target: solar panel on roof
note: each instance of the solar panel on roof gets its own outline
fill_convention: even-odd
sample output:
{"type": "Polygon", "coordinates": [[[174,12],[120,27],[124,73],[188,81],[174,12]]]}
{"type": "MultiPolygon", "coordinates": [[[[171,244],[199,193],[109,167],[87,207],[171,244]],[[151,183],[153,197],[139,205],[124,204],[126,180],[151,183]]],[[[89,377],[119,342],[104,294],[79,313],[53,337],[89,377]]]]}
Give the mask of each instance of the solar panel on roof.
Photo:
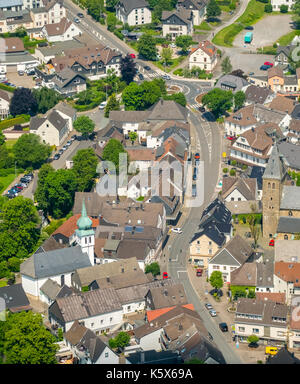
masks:
{"type": "Polygon", "coordinates": [[[134,229],[133,228],[132,226],[125,226],[125,232],[130,232],[134,229]]]}
{"type": "Polygon", "coordinates": [[[137,233],[142,233],[144,231],[144,227],[136,227],[135,230],[137,233]]]}

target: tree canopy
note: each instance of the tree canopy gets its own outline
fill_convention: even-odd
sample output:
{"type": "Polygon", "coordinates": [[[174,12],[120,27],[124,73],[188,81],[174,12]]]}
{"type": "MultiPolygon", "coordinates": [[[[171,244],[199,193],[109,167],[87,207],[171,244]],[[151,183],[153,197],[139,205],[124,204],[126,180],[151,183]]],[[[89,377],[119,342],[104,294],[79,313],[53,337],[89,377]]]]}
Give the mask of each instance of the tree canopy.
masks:
{"type": "Polygon", "coordinates": [[[39,227],[40,219],[36,208],[32,200],[21,196],[19,196],[11,200],[6,201],[2,206],[0,214],[0,261],[6,261],[12,257],[24,258],[34,251],[36,245],[39,239],[40,231],[39,227]]]}
{"type": "Polygon", "coordinates": [[[112,94],[109,98],[107,104],[105,108],[105,112],[104,116],[108,118],[109,116],[109,112],[115,110],[120,110],[120,104],[118,100],[117,99],[115,94],[112,94]]]}
{"type": "Polygon", "coordinates": [[[33,93],[30,89],[26,88],[17,88],[14,92],[10,104],[10,111],[11,115],[15,117],[17,115],[26,114],[30,114],[28,115],[33,116],[37,113],[38,109],[38,104],[35,98],[33,93]]]}
{"type": "Polygon", "coordinates": [[[111,338],[109,341],[109,346],[112,348],[124,348],[128,345],[130,340],[130,335],[126,332],[122,331],[118,333],[118,334],[115,338],[111,338]]]}
{"type": "Polygon", "coordinates": [[[14,145],[12,150],[18,167],[26,168],[31,167],[35,169],[39,168],[48,158],[50,156],[51,150],[50,146],[41,142],[40,136],[33,134],[29,133],[21,136],[14,145]]]}
{"type": "Polygon", "coordinates": [[[219,289],[223,287],[223,282],[222,273],[219,271],[213,271],[211,275],[209,281],[213,288],[219,289]]]}
{"type": "Polygon", "coordinates": [[[35,98],[37,102],[38,106],[38,113],[45,113],[52,108],[62,99],[60,95],[53,89],[52,89],[45,87],[41,87],[43,88],[33,90],[33,95],[35,98]]]}
{"type": "Polygon", "coordinates": [[[231,91],[222,90],[218,88],[215,88],[202,97],[202,104],[208,106],[208,107],[213,113],[216,117],[217,117],[226,113],[225,112],[231,108],[233,104],[233,95],[231,91]]]}
{"type": "Polygon", "coordinates": [[[236,111],[237,110],[243,107],[244,104],[246,99],[245,93],[243,91],[239,91],[235,93],[233,97],[234,99],[234,103],[236,111]]]}
{"type": "MultiPolygon", "coordinates": [[[[122,153],[127,153],[120,141],[111,138],[105,146],[102,153],[102,158],[104,161],[108,161],[112,162],[115,166],[117,173],[119,170],[119,154],[122,153]]],[[[129,160],[127,156],[127,161],[129,160]]]]}
{"type": "Polygon", "coordinates": [[[230,73],[232,71],[232,67],[230,59],[227,55],[222,62],[221,65],[222,70],[224,74],[230,73]]]}
{"type": "Polygon", "coordinates": [[[221,15],[221,9],[215,0],[210,0],[208,4],[207,3],[206,14],[207,19],[212,19],[216,18],[216,17],[221,15]]]}
{"type": "Polygon", "coordinates": [[[93,133],[95,127],[95,123],[87,116],[83,115],[81,116],[79,116],[75,121],[73,125],[75,130],[78,132],[79,132],[83,135],[81,136],[87,137],[92,133],[93,133]]]}
{"type": "Polygon", "coordinates": [[[138,71],[136,67],[136,64],[131,56],[129,54],[127,55],[121,59],[121,66],[120,68],[122,79],[128,84],[132,82],[138,71]]]}
{"type": "Polygon", "coordinates": [[[182,52],[187,53],[189,49],[190,46],[192,45],[193,41],[192,37],[187,35],[176,36],[176,46],[181,48],[182,50],[182,52]]]}
{"type": "Polygon", "coordinates": [[[125,105],[125,110],[143,110],[147,109],[151,106],[158,101],[162,94],[160,86],[156,82],[152,81],[145,81],[139,85],[136,83],[132,83],[127,86],[124,90],[122,94],[122,98],[125,105]]]}
{"type": "Polygon", "coordinates": [[[37,313],[21,311],[23,312],[12,314],[8,314],[7,318],[5,322],[0,322],[0,349],[3,359],[6,364],[53,364],[57,363],[55,355],[59,348],[56,342],[56,338],[47,330],[43,324],[43,319],[41,315],[37,313]]]}
{"type": "Polygon", "coordinates": [[[155,61],[157,56],[156,42],[152,35],[143,34],[138,41],[137,48],[139,53],[144,59],[148,60],[155,61]]]}
{"type": "Polygon", "coordinates": [[[148,273],[152,273],[153,276],[156,276],[160,274],[160,267],[158,263],[157,262],[153,262],[153,263],[147,265],[145,269],[145,273],[147,274],[148,273]]]}
{"type": "Polygon", "coordinates": [[[95,181],[94,180],[96,176],[96,172],[98,161],[98,159],[94,152],[92,148],[83,149],[79,150],[73,158],[73,165],[72,170],[75,177],[75,181],[77,185],[77,191],[91,191],[95,181]]]}

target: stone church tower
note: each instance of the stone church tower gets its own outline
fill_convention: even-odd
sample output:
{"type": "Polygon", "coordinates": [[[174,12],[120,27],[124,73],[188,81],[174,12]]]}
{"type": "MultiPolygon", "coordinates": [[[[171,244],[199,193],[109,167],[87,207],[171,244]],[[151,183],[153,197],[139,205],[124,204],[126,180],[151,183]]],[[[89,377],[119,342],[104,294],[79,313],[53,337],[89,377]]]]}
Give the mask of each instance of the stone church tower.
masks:
{"type": "Polygon", "coordinates": [[[83,199],[82,206],[82,212],[80,217],[77,222],[78,229],[75,230],[77,244],[79,244],[81,248],[83,253],[87,253],[90,259],[91,265],[95,265],[94,257],[95,235],[94,231],[92,228],[92,221],[87,214],[85,205],[85,201],[83,199]]]}
{"type": "Polygon", "coordinates": [[[262,199],[263,211],[263,238],[271,238],[276,234],[277,230],[278,222],[280,214],[280,205],[282,193],[282,186],[287,174],[282,158],[279,154],[278,149],[276,144],[274,144],[270,157],[263,176],[263,195],[262,199]]]}

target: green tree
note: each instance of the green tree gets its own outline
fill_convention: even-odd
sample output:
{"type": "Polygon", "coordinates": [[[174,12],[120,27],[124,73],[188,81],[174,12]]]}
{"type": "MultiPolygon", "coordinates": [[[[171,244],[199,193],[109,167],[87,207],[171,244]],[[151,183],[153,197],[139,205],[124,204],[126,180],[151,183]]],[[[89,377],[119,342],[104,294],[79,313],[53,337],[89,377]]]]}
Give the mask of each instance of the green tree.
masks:
{"type": "Polygon", "coordinates": [[[90,14],[95,20],[99,21],[100,19],[100,18],[104,12],[105,7],[104,6],[104,0],[87,0],[86,2],[86,6],[88,10],[88,14],[90,14]]]}
{"type": "Polygon", "coordinates": [[[239,91],[235,93],[233,97],[234,99],[234,105],[236,110],[237,110],[243,107],[244,104],[246,99],[245,93],[243,91],[239,91]]]}
{"type": "Polygon", "coordinates": [[[162,61],[163,61],[165,65],[168,65],[170,62],[172,58],[173,52],[171,48],[169,47],[167,48],[163,48],[161,52],[162,61]]]}
{"type": "Polygon", "coordinates": [[[59,341],[63,341],[63,332],[62,328],[59,328],[57,332],[57,336],[59,341]]]}
{"type": "Polygon", "coordinates": [[[213,271],[211,275],[209,280],[212,287],[216,289],[219,289],[223,287],[223,282],[222,273],[219,271],[213,271]]]}
{"type": "Polygon", "coordinates": [[[253,238],[254,242],[254,246],[256,249],[258,241],[260,233],[260,228],[257,222],[256,207],[253,205],[251,205],[251,215],[250,213],[247,217],[247,223],[248,223],[252,238],[253,238]]]}
{"type": "Polygon", "coordinates": [[[56,219],[66,216],[72,208],[74,199],[75,192],[77,188],[77,184],[73,174],[72,170],[60,169],[54,172],[50,172],[45,179],[43,184],[40,185],[40,193],[36,197],[39,207],[43,207],[44,214],[48,214],[56,219]]]}
{"type": "Polygon", "coordinates": [[[156,42],[152,35],[143,34],[140,38],[137,45],[138,52],[144,59],[148,60],[155,61],[157,56],[156,42]]]}
{"type": "Polygon", "coordinates": [[[122,98],[125,105],[125,110],[143,110],[147,109],[151,106],[158,101],[162,94],[160,86],[156,82],[152,81],[145,81],[139,85],[136,83],[132,83],[127,86],[124,90],[122,94],[122,98]]]}
{"type": "Polygon", "coordinates": [[[176,101],[176,102],[184,107],[185,107],[187,103],[186,98],[184,94],[185,93],[180,92],[179,93],[171,94],[173,95],[169,95],[162,97],[166,100],[171,100],[176,101]]]}
{"type": "Polygon", "coordinates": [[[287,13],[288,11],[288,6],[284,4],[283,3],[280,7],[280,12],[283,13],[287,13]]]}
{"type": "Polygon", "coordinates": [[[94,130],[95,126],[95,124],[88,116],[82,115],[76,119],[73,125],[75,130],[78,132],[79,132],[83,135],[82,136],[87,138],[94,130]]]}
{"type": "Polygon", "coordinates": [[[134,143],[138,136],[138,135],[135,131],[131,131],[129,134],[129,137],[132,142],[132,144],[134,143]]]}
{"type": "Polygon", "coordinates": [[[115,139],[110,139],[108,143],[105,146],[103,150],[102,157],[103,160],[112,162],[115,165],[117,173],[119,170],[119,154],[122,153],[127,153],[120,141],[119,141],[115,139]]]}
{"type": "Polygon", "coordinates": [[[111,13],[109,15],[108,13],[107,20],[107,28],[109,31],[113,31],[115,28],[117,23],[117,19],[115,15],[111,13]]]}
{"type": "Polygon", "coordinates": [[[215,0],[210,0],[207,6],[206,11],[206,16],[208,20],[213,19],[217,18],[216,17],[221,15],[221,9],[215,0]]]}
{"type": "Polygon", "coordinates": [[[218,88],[216,88],[204,95],[202,99],[202,103],[203,105],[207,105],[208,107],[213,113],[216,117],[218,117],[224,114],[228,110],[232,107],[233,103],[233,95],[231,91],[222,90],[218,88]]]}
{"type": "Polygon", "coordinates": [[[0,169],[3,169],[12,167],[14,162],[12,156],[10,156],[9,152],[5,144],[4,144],[0,146],[0,169]]]}
{"type": "Polygon", "coordinates": [[[10,111],[11,115],[15,117],[17,115],[26,114],[30,114],[28,115],[33,116],[37,113],[38,109],[38,105],[36,100],[31,90],[27,88],[17,88],[14,92],[10,102],[10,111]]]}
{"type": "Polygon", "coordinates": [[[46,212],[48,205],[45,194],[44,184],[47,177],[50,172],[55,172],[54,168],[49,164],[43,164],[39,171],[38,176],[37,184],[37,188],[34,195],[36,200],[39,204],[39,208],[46,212]]]}
{"type": "Polygon", "coordinates": [[[120,0],[106,0],[106,8],[110,10],[111,11],[115,11],[115,8],[119,1],[120,0]]]}
{"type": "Polygon", "coordinates": [[[55,355],[59,348],[53,335],[47,330],[43,324],[43,320],[41,314],[30,312],[22,312],[8,315],[6,322],[4,322],[4,340],[2,346],[5,364],[56,364],[56,360],[55,355]]]}
{"type": "Polygon", "coordinates": [[[121,60],[121,64],[120,68],[122,79],[128,84],[130,84],[132,82],[138,71],[136,67],[136,64],[132,57],[128,54],[123,58],[121,60]]]}
{"type": "Polygon", "coordinates": [[[40,221],[37,210],[32,200],[21,196],[20,196],[8,201],[4,204],[0,213],[0,260],[7,260],[13,257],[23,258],[29,255],[34,249],[38,241],[40,233],[39,225],[40,221]]]}
{"type": "Polygon", "coordinates": [[[130,335],[126,332],[122,331],[118,333],[118,334],[116,337],[109,340],[109,344],[111,348],[119,348],[123,349],[124,348],[128,345],[130,340],[130,335]]]}
{"type": "Polygon", "coordinates": [[[109,98],[107,104],[105,108],[105,112],[104,116],[108,118],[109,116],[109,112],[115,110],[120,110],[120,104],[118,100],[116,98],[115,94],[112,94],[109,98]]]}
{"type": "Polygon", "coordinates": [[[227,55],[222,62],[221,64],[222,72],[226,74],[231,72],[232,71],[232,67],[230,59],[227,55]]]}
{"type": "Polygon", "coordinates": [[[192,45],[193,41],[192,37],[187,35],[176,36],[176,46],[182,49],[182,52],[186,54],[188,51],[190,46],[192,45]]]}
{"type": "Polygon", "coordinates": [[[230,176],[235,176],[236,175],[236,171],[233,169],[231,169],[230,172],[230,176]]]}
{"type": "Polygon", "coordinates": [[[5,143],[6,139],[6,138],[2,131],[0,131],[0,146],[1,146],[5,143]]]}
{"type": "Polygon", "coordinates": [[[145,271],[146,275],[148,273],[152,273],[153,277],[154,276],[160,275],[160,267],[158,263],[156,262],[154,262],[146,266],[145,271]]]}
{"type": "Polygon", "coordinates": [[[18,139],[14,146],[12,150],[16,161],[18,166],[24,168],[31,167],[35,169],[39,168],[48,158],[51,152],[50,146],[42,143],[40,137],[37,135],[28,133],[30,134],[23,135],[18,139]]]}
{"type": "Polygon", "coordinates": [[[12,257],[8,259],[8,267],[10,271],[14,272],[18,272],[20,271],[20,267],[21,261],[19,258],[15,257],[12,257]]]}
{"type": "Polygon", "coordinates": [[[94,152],[92,148],[85,149],[79,150],[73,158],[73,166],[72,170],[75,177],[75,181],[77,185],[77,191],[91,191],[92,187],[94,186],[98,161],[98,159],[94,152]]]}
{"type": "Polygon", "coordinates": [[[255,335],[251,335],[247,338],[247,342],[250,344],[257,344],[259,340],[259,337],[255,335]]]}
{"type": "Polygon", "coordinates": [[[273,9],[271,4],[266,4],[264,7],[264,12],[269,13],[271,13],[273,9]]]}
{"type": "Polygon", "coordinates": [[[44,88],[33,90],[33,94],[37,102],[38,106],[38,112],[43,114],[45,113],[52,108],[62,99],[60,95],[53,89],[50,89],[46,87],[42,87],[44,88]]]}

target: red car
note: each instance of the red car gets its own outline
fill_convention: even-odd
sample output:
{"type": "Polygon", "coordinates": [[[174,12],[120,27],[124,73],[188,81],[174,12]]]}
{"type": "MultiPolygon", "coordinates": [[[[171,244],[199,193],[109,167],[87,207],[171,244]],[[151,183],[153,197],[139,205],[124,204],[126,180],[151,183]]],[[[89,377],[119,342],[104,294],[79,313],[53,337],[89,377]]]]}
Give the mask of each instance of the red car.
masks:
{"type": "Polygon", "coordinates": [[[232,141],[233,140],[236,138],[233,136],[227,136],[227,139],[232,141]]]}
{"type": "Polygon", "coordinates": [[[130,57],[134,59],[136,58],[136,55],[132,53],[128,55],[130,56],[130,57]]]}
{"type": "Polygon", "coordinates": [[[274,239],[271,239],[269,243],[269,246],[273,246],[274,248],[274,241],[275,243],[274,239]]]}
{"type": "Polygon", "coordinates": [[[201,269],[197,269],[196,271],[196,275],[197,277],[201,277],[203,272],[203,270],[201,269]]]}
{"type": "Polygon", "coordinates": [[[162,274],[163,278],[164,279],[168,279],[168,273],[167,272],[163,272],[163,276],[162,274]]]}
{"type": "Polygon", "coordinates": [[[263,64],[271,67],[273,67],[273,63],[267,61],[268,62],[266,62],[263,64]]]}

